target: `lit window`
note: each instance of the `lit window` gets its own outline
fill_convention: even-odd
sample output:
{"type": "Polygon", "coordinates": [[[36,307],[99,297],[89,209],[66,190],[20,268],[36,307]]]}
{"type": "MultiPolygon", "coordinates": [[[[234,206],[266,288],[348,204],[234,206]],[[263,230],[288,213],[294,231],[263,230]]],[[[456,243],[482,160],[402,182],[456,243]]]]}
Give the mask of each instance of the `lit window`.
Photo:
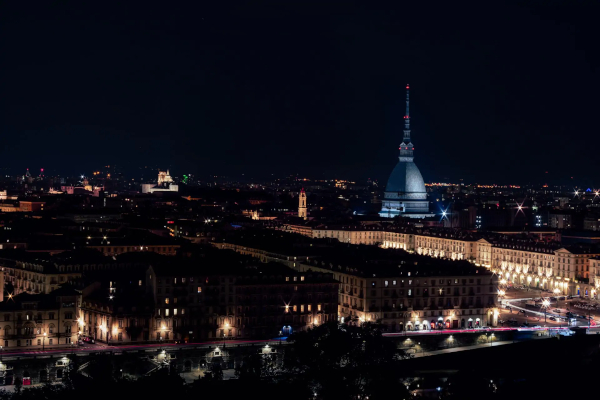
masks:
{"type": "Polygon", "coordinates": [[[321,311],[322,309],[321,303],[320,305],[319,303],[317,307],[318,311],[321,311]]]}
{"type": "Polygon", "coordinates": [[[310,303],[307,307],[309,307],[307,309],[309,312],[312,311],[312,308],[310,303]]]}
{"type": "Polygon", "coordinates": [[[301,279],[299,280],[304,281],[304,276],[301,276],[301,279]]]}
{"type": "Polygon", "coordinates": [[[202,288],[199,286],[198,285],[197,292],[198,293],[202,293],[202,288]]]}
{"type": "Polygon", "coordinates": [[[169,315],[169,309],[165,309],[165,316],[168,317],[169,315]]]}
{"type": "Polygon", "coordinates": [[[167,298],[165,298],[165,304],[169,304],[169,299],[167,298]]]}

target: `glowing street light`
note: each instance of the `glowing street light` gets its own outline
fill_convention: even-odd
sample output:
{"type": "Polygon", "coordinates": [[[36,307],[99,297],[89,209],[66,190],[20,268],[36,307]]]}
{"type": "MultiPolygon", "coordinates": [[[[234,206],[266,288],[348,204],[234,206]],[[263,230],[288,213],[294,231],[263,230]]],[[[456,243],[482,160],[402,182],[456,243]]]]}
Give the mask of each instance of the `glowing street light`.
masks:
{"type": "Polygon", "coordinates": [[[550,305],[550,300],[548,299],[544,299],[542,302],[542,307],[544,308],[545,324],[546,322],[547,310],[550,305]]]}

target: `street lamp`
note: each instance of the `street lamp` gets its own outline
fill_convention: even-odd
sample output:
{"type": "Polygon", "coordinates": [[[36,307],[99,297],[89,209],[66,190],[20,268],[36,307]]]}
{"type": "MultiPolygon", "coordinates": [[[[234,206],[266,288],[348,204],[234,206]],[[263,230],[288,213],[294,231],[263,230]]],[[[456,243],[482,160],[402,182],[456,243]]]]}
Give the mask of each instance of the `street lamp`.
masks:
{"type": "Polygon", "coordinates": [[[550,305],[550,301],[548,299],[544,299],[542,302],[542,306],[544,309],[545,322],[546,324],[546,320],[547,310],[550,305]]]}
{"type": "Polygon", "coordinates": [[[45,331],[43,334],[43,351],[45,351],[45,339],[47,335],[47,334],[45,331]]]}

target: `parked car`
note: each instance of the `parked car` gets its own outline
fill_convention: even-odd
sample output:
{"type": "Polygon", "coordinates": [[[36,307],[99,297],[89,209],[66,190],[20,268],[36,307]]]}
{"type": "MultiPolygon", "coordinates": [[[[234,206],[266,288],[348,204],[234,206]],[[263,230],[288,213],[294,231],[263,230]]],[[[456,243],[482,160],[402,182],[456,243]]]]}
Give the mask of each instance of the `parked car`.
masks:
{"type": "Polygon", "coordinates": [[[548,318],[550,319],[548,320],[554,321],[558,320],[554,317],[552,316],[548,318]]]}

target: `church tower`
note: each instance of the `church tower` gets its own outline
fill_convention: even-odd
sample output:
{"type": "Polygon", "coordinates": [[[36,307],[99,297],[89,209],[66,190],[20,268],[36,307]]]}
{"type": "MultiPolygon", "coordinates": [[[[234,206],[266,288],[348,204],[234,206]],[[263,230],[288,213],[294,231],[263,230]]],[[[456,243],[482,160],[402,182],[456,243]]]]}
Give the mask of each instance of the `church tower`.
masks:
{"type": "Polygon", "coordinates": [[[308,216],[307,212],[306,197],[306,193],[304,189],[305,188],[302,188],[299,197],[299,202],[298,217],[302,218],[306,220],[308,216]]]}

